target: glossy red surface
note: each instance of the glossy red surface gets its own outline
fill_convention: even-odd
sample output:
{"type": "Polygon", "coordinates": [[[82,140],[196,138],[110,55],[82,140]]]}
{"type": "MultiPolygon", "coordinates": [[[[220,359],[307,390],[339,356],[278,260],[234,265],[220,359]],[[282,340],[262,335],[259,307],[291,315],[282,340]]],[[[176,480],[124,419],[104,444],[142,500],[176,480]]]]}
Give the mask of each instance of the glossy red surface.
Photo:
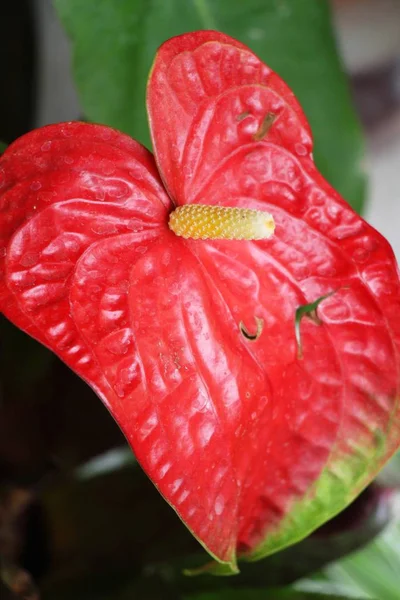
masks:
{"type": "Polygon", "coordinates": [[[251,550],[273,531],[320,476],[334,449],[351,455],[357,445],[375,444],[377,439],[387,439],[381,462],[397,448],[400,329],[400,287],[395,259],[388,243],[350,208],[318,173],[312,160],[311,132],[299,104],[282,80],[237,41],[215,32],[198,32],[169,40],[159,51],[149,79],[148,108],[158,170],[150,153],[122,133],[98,125],[67,123],[41,128],[17,140],[0,159],[0,308],[8,318],[51,349],[95,389],[121,427],[145,471],[197,537],[220,561],[234,561],[235,554],[251,550]],[[271,212],[277,224],[273,239],[255,242],[184,240],[175,236],[166,225],[174,204],[196,203],[257,208],[271,212]],[[304,317],[300,324],[303,356],[299,358],[295,332],[296,309],[335,291],[317,307],[321,324],[304,317]],[[240,330],[241,321],[249,332],[257,329],[256,317],[264,322],[257,341],[249,341],[240,330]]]}

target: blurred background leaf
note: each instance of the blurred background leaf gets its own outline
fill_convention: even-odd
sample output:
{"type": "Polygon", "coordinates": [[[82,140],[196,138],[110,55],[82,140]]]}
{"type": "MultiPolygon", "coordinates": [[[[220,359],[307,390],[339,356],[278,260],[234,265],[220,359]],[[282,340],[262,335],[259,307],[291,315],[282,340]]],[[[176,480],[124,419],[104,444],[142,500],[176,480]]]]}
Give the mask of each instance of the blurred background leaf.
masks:
{"type": "MultiPolygon", "coordinates": [[[[74,476],[54,483],[42,495],[42,507],[51,536],[49,552],[52,558],[52,570],[42,581],[42,588],[50,597],[74,598],[78,590],[92,589],[94,584],[103,592],[117,585],[122,589],[141,586],[146,589],[148,581],[170,593],[216,592],[232,585],[232,579],[207,575],[188,577],[182,574],[182,568],[203,565],[209,557],[158,493],[135,461],[127,448],[120,447],[89,461],[74,471],[74,476]]],[[[273,587],[291,584],[300,578],[310,575],[327,564],[363,546],[380,532],[392,519],[392,495],[372,486],[364,492],[353,505],[305,540],[285,550],[259,562],[240,564],[241,572],[235,579],[235,587],[263,590],[273,587]]]]}
{"type": "MultiPolygon", "coordinates": [[[[228,589],[222,592],[214,593],[198,594],[187,596],[183,600],[345,600],[349,600],[349,596],[300,591],[293,589],[280,589],[271,590],[267,592],[258,590],[247,589],[239,591],[232,589],[228,589]]],[[[359,600],[366,600],[363,598],[359,597],[359,600]]]]}
{"type": "Polygon", "coordinates": [[[339,583],[354,593],[370,599],[387,600],[399,600],[400,596],[400,524],[391,524],[383,533],[363,549],[330,565],[324,569],[323,574],[326,579],[335,583],[339,583]]]}
{"type": "Polygon", "coordinates": [[[400,488],[400,452],[398,451],[379,473],[376,479],[380,485],[390,488],[400,488]]]}
{"type": "Polygon", "coordinates": [[[172,36],[198,29],[217,29],[245,43],[263,60],[281,75],[292,88],[299,99],[310,121],[315,138],[315,161],[327,180],[360,212],[362,208],[365,194],[365,180],[361,167],[363,152],[363,137],[351,101],[346,78],[343,73],[333,37],[328,0],[211,0],[120,0],[116,2],[106,0],[53,0],[73,43],[75,80],[85,115],[89,120],[104,123],[126,132],[146,145],[150,145],[145,106],[145,91],[148,75],[157,47],[172,36]]]}

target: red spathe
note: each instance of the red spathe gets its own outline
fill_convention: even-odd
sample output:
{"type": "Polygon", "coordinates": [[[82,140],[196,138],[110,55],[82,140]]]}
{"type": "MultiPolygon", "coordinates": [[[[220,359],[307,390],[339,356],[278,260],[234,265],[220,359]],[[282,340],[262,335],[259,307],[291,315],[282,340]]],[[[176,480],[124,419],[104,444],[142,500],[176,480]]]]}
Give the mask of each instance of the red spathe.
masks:
{"type": "MultiPolygon", "coordinates": [[[[0,309],[10,320],[50,348],[95,389],[123,430],[144,470],[200,541],[221,561],[234,562],[236,553],[248,553],[270,534],[279,531],[279,524],[321,475],[334,449],[351,455],[355,445],[373,443],[398,422],[400,321],[400,287],[395,259],[388,243],[340,198],[313,166],[311,132],[299,104],[282,80],[240,43],[217,32],[197,32],[169,40],[160,48],[148,82],[148,109],[158,171],[151,153],[120,132],[98,125],[67,123],[41,128],[15,141],[0,159],[0,309]],[[264,241],[200,241],[178,239],[166,225],[174,204],[196,203],[255,208],[271,212],[277,225],[274,237],[264,241]],[[296,310],[330,293],[317,309],[320,322],[305,318],[301,321],[302,358],[298,351],[295,332],[296,310]],[[260,321],[264,324],[255,342],[244,336],[240,323],[251,333],[260,321]]],[[[397,434],[390,433],[382,462],[392,454],[399,442],[397,434]]]]}

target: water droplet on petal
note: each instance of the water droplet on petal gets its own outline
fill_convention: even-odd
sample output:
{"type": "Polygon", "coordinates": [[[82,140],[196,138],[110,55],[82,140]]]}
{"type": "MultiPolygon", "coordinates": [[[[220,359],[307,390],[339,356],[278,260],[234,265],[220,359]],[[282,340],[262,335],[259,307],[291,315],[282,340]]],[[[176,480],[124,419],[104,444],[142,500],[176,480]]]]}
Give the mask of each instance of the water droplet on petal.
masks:
{"type": "Polygon", "coordinates": [[[307,154],[307,150],[305,146],[302,144],[298,143],[296,144],[295,145],[295,152],[300,156],[306,156],[307,154]]]}
{"type": "Polygon", "coordinates": [[[43,151],[49,151],[51,148],[52,142],[50,141],[46,141],[46,142],[42,144],[41,149],[43,151]]]}
{"type": "Polygon", "coordinates": [[[218,495],[215,501],[214,509],[216,514],[217,515],[221,515],[223,512],[225,506],[225,502],[224,499],[222,495],[218,495]]]}

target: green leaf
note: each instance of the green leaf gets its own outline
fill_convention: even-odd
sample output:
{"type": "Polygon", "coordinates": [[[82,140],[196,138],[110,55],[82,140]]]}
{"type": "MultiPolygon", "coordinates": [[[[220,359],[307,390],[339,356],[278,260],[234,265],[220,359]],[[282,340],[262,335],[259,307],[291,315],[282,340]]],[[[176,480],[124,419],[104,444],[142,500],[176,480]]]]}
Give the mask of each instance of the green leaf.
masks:
{"type": "Polygon", "coordinates": [[[298,353],[298,357],[300,360],[303,356],[303,351],[301,339],[301,333],[300,329],[301,321],[303,317],[307,317],[311,320],[317,325],[322,324],[317,314],[318,308],[322,301],[328,298],[336,292],[336,290],[334,290],[327,294],[320,297],[313,302],[305,305],[301,305],[296,309],[295,318],[295,334],[298,353]]]}
{"type": "Polygon", "coordinates": [[[353,109],[347,84],[336,50],[327,0],[184,0],[86,0],[54,0],[60,16],[73,42],[75,78],[86,117],[90,120],[107,124],[123,130],[145,144],[150,145],[145,106],[145,89],[148,75],[157,47],[167,39],[184,32],[199,29],[217,29],[238,39],[247,45],[286,80],[300,100],[309,119],[315,136],[315,159],[318,167],[331,184],[360,212],[365,192],[365,180],[361,168],[363,145],[361,130],[353,109]]]}
{"type": "Polygon", "coordinates": [[[368,598],[377,598],[384,600],[398,600],[399,594],[400,550],[400,524],[397,522],[396,526],[388,527],[386,531],[364,549],[326,568],[324,572],[332,582],[340,582],[356,592],[362,593],[368,598]]]}
{"type": "Polygon", "coordinates": [[[7,146],[8,145],[0,141],[0,155],[6,150],[7,146]]]}
{"type": "Polygon", "coordinates": [[[245,589],[239,590],[228,589],[218,592],[204,593],[187,596],[183,600],[346,600],[347,596],[326,594],[300,591],[293,589],[271,590],[261,590],[245,589]]]}

